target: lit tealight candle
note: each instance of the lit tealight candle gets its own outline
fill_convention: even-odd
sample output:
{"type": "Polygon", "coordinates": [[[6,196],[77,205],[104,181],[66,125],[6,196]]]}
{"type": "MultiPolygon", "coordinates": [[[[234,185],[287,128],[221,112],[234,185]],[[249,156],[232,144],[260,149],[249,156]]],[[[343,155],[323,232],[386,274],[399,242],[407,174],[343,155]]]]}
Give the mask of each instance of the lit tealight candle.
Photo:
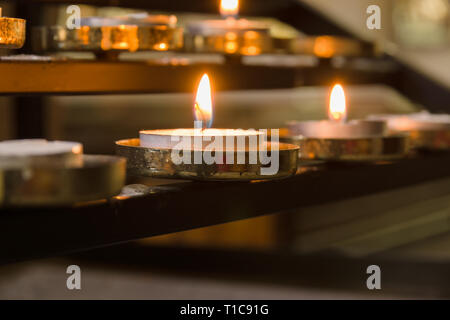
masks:
{"type": "Polygon", "coordinates": [[[340,84],[336,84],[333,88],[330,96],[328,112],[329,120],[309,121],[292,121],[288,123],[289,135],[294,136],[298,136],[299,135],[310,138],[326,138],[328,139],[337,138],[335,139],[374,137],[375,136],[382,136],[386,134],[387,130],[385,121],[357,120],[346,121],[347,117],[347,110],[345,94],[343,88],[340,84]]]}
{"type": "Polygon", "coordinates": [[[387,135],[387,129],[386,122],[382,120],[356,120],[346,121],[347,115],[347,109],[345,95],[344,91],[341,85],[337,84],[333,88],[331,92],[328,112],[329,120],[313,121],[294,121],[288,123],[288,135],[286,139],[300,146],[300,152],[299,154],[301,159],[317,159],[335,161],[362,161],[387,160],[399,158],[405,155],[408,151],[408,141],[406,136],[402,135],[387,135]]]}
{"type": "Polygon", "coordinates": [[[118,154],[128,159],[127,168],[130,175],[201,180],[235,180],[274,179],[292,175],[297,171],[298,146],[278,142],[278,130],[271,132],[270,142],[266,141],[268,130],[221,129],[210,128],[212,123],[213,113],[213,106],[210,82],[208,75],[204,74],[199,84],[194,105],[194,113],[195,123],[194,128],[181,129],[147,130],[140,131],[140,139],[133,139],[121,140],[116,142],[118,154]]]}
{"type": "Polygon", "coordinates": [[[270,50],[272,45],[270,35],[270,29],[268,25],[262,22],[238,18],[239,4],[239,0],[222,0],[220,6],[220,12],[223,19],[211,20],[192,22],[187,25],[188,36],[186,46],[196,51],[211,52],[216,52],[228,54],[257,55],[270,50]]]}

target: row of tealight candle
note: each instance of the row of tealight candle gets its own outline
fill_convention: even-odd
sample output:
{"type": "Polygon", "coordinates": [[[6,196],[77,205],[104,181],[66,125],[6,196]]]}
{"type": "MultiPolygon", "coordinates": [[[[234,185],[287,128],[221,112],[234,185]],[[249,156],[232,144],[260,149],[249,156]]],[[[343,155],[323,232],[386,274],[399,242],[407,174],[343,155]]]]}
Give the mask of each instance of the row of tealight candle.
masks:
{"type": "Polygon", "coordinates": [[[200,81],[194,103],[194,115],[195,123],[192,129],[173,129],[141,130],[139,139],[129,139],[116,142],[118,154],[127,158],[129,173],[139,175],[202,180],[240,180],[265,179],[285,177],[294,174],[298,164],[291,159],[296,156],[301,160],[354,161],[382,161],[398,159],[407,156],[412,148],[443,149],[450,149],[450,116],[424,113],[405,115],[374,115],[362,120],[347,120],[347,106],[343,87],[338,84],[334,86],[330,94],[329,113],[329,120],[311,121],[288,121],[286,130],[279,132],[263,132],[251,130],[211,128],[213,113],[211,90],[209,77],[205,74],[200,81]],[[253,154],[254,163],[244,162],[252,158],[251,150],[258,152],[268,150],[279,157],[278,171],[272,174],[260,174],[265,165],[273,165],[274,158],[266,161],[253,154]],[[208,157],[203,157],[203,153],[213,151],[208,157]],[[241,163],[232,162],[241,157],[241,163]],[[252,140],[259,142],[251,145],[252,140]],[[181,160],[177,163],[174,158],[181,160]]]}
{"type": "Polygon", "coordinates": [[[139,138],[116,141],[117,152],[120,157],[92,156],[82,155],[82,145],[75,142],[36,140],[17,140],[0,142],[0,185],[9,186],[0,190],[0,205],[56,205],[95,199],[118,193],[123,184],[125,175],[125,158],[128,175],[197,180],[252,180],[285,178],[295,174],[299,165],[307,165],[310,160],[335,161],[384,161],[406,157],[411,149],[450,150],[450,115],[438,115],[425,112],[401,115],[371,115],[367,119],[346,121],[347,109],[344,90],[340,85],[334,86],[330,94],[329,120],[311,121],[289,121],[287,130],[259,130],[211,128],[213,115],[211,84],[208,75],[204,74],[199,84],[194,103],[194,124],[193,128],[173,129],[141,130],[139,138]]]}
{"type": "Polygon", "coordinates": [[[347,109],[344,91],[341,85],[336,84],[331,91],[329,107],[329,120],[315,121],[294,121],[288,122],[288,129],[284,139],[300,145],[300,155],[301,159],[348,161],[388,160],[405,157],[411,149],[446,150],[450,149],[450,115],[444,114],[432,114],[425,112],[406,114],[389,114],[371,115],[363,120],[346,120],[347,109]]]}
{"type": "Polygon", "coordinates": [[[69,19],[66,25],[42,26],[33,27],[31,37],[33,50],[37,52],[77,52],[81,51],[92,52],[99,58],[117,58],[120,52],[149,51],[180,51],[207,53],[219,53],[227,55],[252,56],[268,53],[282,53],[314,55],[320,58],[330,58],[336,56],[355,56],[362,55],[365,51],[362,44],[352,39],[332,36],[298,36],[286,38],[275,38],[271,36],[271,25],[261,20],[251,20],[238,17],[239,11],[239,0],[220,0],[220,18],[188,22],[184,28],[179,26],[177,17],[173,15],[150,15],[146,13],[135,13],[124,16],[104,17],[84,17],[79,20],[77,26],[74,20],[69,19]]]}
{"type": "Polygon", "coordinates": [[[238,18],[239,0],[222,0],[220,5],[221,19],[189,22],[186,26],[186,30],[177,26],[177,17],[173,15],[151,15],[144,13],[106,18],[100,17],[89,17],[78,20],[80,25],[69,28],[65,26],[45,26],[33,28],[32,40],[34,50],[47,52],[58,51],[89,51],[98,54],[106,52],[136,51],[140,50],[153,51],[184,50],[194,52],[216,52],[228,54],[255,55],[270,51],[272,47],[269,26],[261,22],[238,18]]]}

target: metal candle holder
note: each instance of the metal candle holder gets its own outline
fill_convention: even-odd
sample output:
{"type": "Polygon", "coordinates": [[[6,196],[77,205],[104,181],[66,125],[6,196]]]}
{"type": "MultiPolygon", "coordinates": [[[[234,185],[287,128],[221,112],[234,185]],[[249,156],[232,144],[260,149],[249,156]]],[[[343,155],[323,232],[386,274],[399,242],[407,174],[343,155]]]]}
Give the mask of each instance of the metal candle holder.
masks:
{"type": "Polygon", "coordinates": [[[113,53],[141,51],[161,51],[176,50],[182,48],[183,44],[183,29],[175,26],[176,20],[175,16],[150,16],[144,19],[106,18],[92,18],[84,20],[84,24],[78,29],[68,29],[63,26],[46,26],[33,28],[32,33],[32,46],[35,51],[44,52],[78,52],[82,51],[93,52],[99,57],[103,57],[107,53],[113,54],[113,53]],[[171,17],[175,19],[175,23],[171,22],[171,17]],[[168,19],[161,19],[164,17],[168,19]]]}
{"type": "Polygon", "coordinates": [[[0,48],[16,49],[20,48],[24,45],[26,32],[26,20],[22,19],[5,17],[1,17],[1,7],[0,10],[0,48]]]}
{"type": "MultiPolygon", "coordinates": [[[[159,148],[161,149],[141,147],[139,139],[128,139],[116,141],[116,151],[118,155],[127,158],[127,171],[129,175],[138,176],[144,176],[160,178],[187,179],[191,180],[212,181],[216,180],[239,181],[282,178],[294,175],[297,169],[298,147],[293,145],[281,143],[279,145],[279,169],[277,173],[273,175],[263,175],[259,172],[264,165],[260,162],[253,164],[238,164],[236,160],[233,164],[175,164],[171,158],[172,149],[168,148],[159,148]]],[[[248,150],[245,155],[245,159],[249,159],[248,150]]],[[[190,151],[193,159],[194,151],[190,151]]],[[[266,149],[270,150],[270,143],[266,149]]],[[[235,152],[235,159],[237,155],[235,152]]]]}
{"type": "Polygon", "coordinates": [[[125,182],[125,176],[126,170],[125,159],[111,156],[103,156],[83,155],[81,165],[75,166],[67,166],[58,159],[51,159],[44,164],[21,167],[0,167],[0,206],[50,206],[71,205],[78,202],[98,200],[117,195],[121,190],[125,182]]]}
{"type": "Polygon", "coordinates": [[[225,19],[221,20],[209,20],[192,23],[187,26],[187,31],[185,35],[185,49],[192,52],[213,53],[218,53],[230,55],[257,55],[263,53],[267,53],[272,51],[272,39],[270,35],[269,27],[263,23],[254,21],[250,21],[242,19],[225,19]]]}
{"type": "Polygon", "coordinates": [[[412,148],[430,150],[450,150],[450,115],[446,114],[431,114],[427,112],[418,112],[420,113],[404,114],[387,114],[371,115],[368,119],[380,119],[386,121],[391,132],[396,133],[402,133],[408,135],[410,139],[412,148]]]}
{"type": "Polygon", "coordinates": [[[409,140],[407,135],[393,135],[376,137],[358,138],[311,138],[300,136],[286,136],[281,139],[283,141],[300,146],[299,158],[303,160],[312,160],[343,161],[358,161],[362,162],[371,161],[392,160],[399,159],[407,155],[409,151],[409,140]]]}
{"type": "Polygon", "coordinates": [[[281,132],[280,140],[300,146],[299,157],[303,160],[352,161],[366,161],[389,160],[401,158],[405,156],[409,150],[409,140],[407,135],[386,135],[386,123],[383,121],[359,120],[354,120],[343,123],[324,120],[320,121],[316,121],[288,122],[289,129],[281,132]]]}

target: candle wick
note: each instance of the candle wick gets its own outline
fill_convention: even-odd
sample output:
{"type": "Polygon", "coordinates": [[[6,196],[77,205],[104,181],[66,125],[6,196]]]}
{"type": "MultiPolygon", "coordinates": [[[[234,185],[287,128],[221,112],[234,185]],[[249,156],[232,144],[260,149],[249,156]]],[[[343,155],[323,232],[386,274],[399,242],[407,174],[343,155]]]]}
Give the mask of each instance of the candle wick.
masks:
{"type": "Polygon", "coordinates": [[[202,133],[206,128],[206,125],[205,116],[202,110],[199,106],[198,103],[195,103],[196,117],[197,118],[201,121],[202,124],[201,129],[202,133]]]}

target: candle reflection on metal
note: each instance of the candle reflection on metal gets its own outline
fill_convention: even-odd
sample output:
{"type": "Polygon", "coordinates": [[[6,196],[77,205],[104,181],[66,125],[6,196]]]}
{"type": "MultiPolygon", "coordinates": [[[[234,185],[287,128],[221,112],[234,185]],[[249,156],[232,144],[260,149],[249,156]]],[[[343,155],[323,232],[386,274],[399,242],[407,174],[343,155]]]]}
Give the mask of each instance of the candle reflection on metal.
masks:
{"type": "Polygon", "coordinates": [[[131,52],[137,51],[139,47],[138,30],[138,26],[128,25],[122,25],[113,28],[111,27],[102,27],[102,35],[101,46],[102,50],[114,50],[112,49],[121,50],[127,50],[131,52]]]}
{"type": "Polygon", "coordinates": [[[117,141],[116,146],[117,154],[127,158],[127,168],[130,175],[197,180],[236,180],[273,179],[287,177],[294,174],[297,169],[298,147],[293,145],[278,143],[278,133],[271,137],[271,142],[267,142],[267,130],[254,130],[210,128],[213,116],[213,105],[211,85],[210,80],[207,74],[203,74],[196,91],[194,103],[194,128],[165,129],[153,130],[140,130],[140,139],[129,139],[117,141]]]}

